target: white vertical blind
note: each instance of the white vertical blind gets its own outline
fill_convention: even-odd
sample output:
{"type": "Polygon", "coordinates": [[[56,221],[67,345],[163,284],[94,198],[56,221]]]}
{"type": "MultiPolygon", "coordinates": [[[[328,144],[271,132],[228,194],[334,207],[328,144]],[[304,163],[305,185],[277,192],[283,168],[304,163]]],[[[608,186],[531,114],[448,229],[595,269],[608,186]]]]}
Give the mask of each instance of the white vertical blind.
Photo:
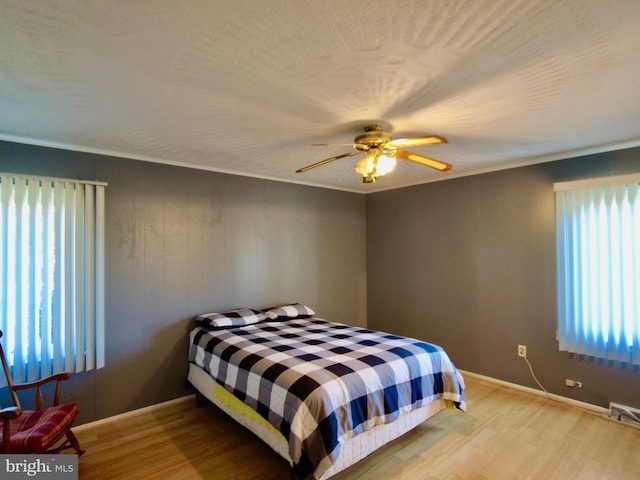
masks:
{"type": "Polygon", "coordinates": [[[636,177],[623,177],[618,183],[608,178],[605,185],[595,185],[591,182],[585,185],[565,184],[555,184],[556,198],[558,272],[559,350],[640,365],[640,179],[636,177]]]}
{"type": "Polygon", "coordinates": [[[62,179],[40,178],[0,174],[0,329],[5,334],[2,338],[15,382],[35,380],[65,370],[76,372],[104,367],[104,192],[106,184],[62,179]]]}

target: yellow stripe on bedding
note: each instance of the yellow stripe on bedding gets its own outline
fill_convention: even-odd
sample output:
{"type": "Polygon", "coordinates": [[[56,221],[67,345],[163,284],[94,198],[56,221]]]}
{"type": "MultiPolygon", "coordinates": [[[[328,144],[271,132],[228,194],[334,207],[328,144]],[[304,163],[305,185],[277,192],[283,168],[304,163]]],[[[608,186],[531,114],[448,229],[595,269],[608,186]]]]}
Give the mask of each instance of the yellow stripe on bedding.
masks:
{"type": "Polygon", "coordinates": [[[246,417],[277,434],[286,445],[287,441],[283,434],[262,417],[253,409],[241,401],[223,387],[216,382],[214,385],[214,395],[217,400],[245,417],[246,417]]]}

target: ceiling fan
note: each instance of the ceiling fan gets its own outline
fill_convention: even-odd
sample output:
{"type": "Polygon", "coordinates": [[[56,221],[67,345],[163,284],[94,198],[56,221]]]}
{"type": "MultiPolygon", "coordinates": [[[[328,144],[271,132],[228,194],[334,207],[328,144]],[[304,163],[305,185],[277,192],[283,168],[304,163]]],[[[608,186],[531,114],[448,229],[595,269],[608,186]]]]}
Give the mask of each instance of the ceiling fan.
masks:
{"type": "MultiPolygon", "coordinates": [[[[367,153],[364,157],[358,161],[355,170],[363,176],[363,183],[372,183],[376,181],[377,177],[382,176],[391,171],[395,166],[397,158],[410,161],[436,169],[443,172],[451,169],[452,165],[441,161],[405,150],[402,148],[426,145],[448,143],[445,138],[438,136],[432,136],[392,139],[391,134],[383,131],[381,126],[373,124],[364,128],[365,133],[356,136],[352,144],[342,144],[359,150],[359,152],[351,152],[331,157],[296,170],[296,173],[304,172],[342,158],[357,155],[361,153],[367,153]]],[[[331,144],[312,144],[312,146],[328,146],[331,144]]]]}

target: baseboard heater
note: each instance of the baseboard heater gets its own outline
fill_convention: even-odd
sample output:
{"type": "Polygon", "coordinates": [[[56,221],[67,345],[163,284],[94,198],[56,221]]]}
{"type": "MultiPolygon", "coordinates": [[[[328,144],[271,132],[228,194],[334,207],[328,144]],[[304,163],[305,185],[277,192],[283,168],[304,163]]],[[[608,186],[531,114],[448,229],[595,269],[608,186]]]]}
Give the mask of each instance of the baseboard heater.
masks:
{"type": "Polygon", "coordinates": [[[638,409],[631,407],[611,402],[609,405],[609,415],[612,417],[625,422],[640,426],[640,409],[638,409]]]}

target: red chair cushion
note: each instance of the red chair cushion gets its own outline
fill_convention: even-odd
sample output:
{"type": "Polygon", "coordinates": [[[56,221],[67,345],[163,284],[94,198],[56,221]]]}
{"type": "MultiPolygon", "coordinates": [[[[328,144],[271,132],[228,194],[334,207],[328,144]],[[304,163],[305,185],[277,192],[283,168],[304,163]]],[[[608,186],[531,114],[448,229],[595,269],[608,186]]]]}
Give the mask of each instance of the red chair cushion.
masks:
{"type": "MultiPolygon", "coordinates": [[[[10,453],[40,453],[50,448],[71,426],[79,411],[76,401],[38,410],[25,410],[17,419],[10,421],[10,453]]],[[[0,448],[2,445],[2,438],[0,438],[0,448]]]]}

